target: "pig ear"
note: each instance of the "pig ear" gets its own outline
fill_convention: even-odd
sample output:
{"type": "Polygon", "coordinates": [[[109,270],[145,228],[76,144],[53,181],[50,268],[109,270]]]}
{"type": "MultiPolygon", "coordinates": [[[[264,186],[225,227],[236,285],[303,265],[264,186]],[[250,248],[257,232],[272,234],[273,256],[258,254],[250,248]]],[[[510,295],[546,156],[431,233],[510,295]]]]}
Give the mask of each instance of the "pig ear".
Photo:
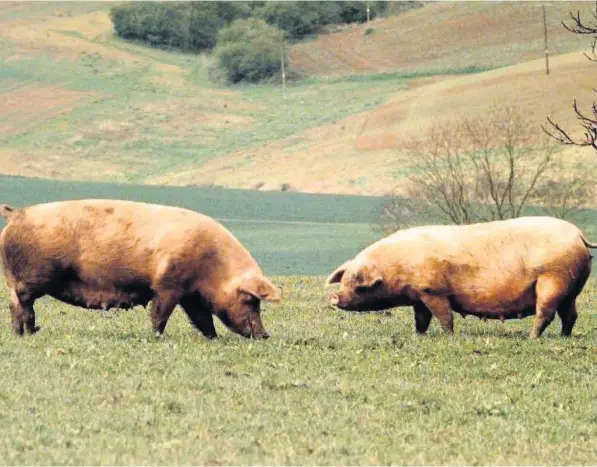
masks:
{"type": "Polygon", "coordinates": [[[327,279],[325,285],[329,285],[340,282],[345,272],[349,265],[350,261],[347,261],[342,265],[335,270],[327,279]]]}
{"type": "Polygon", "coordinates": [[[277,302],[281,299],[278,289],[264,276],[250,276],[244,278],[239,285],[239,290],[249,294],[260,300],[264,300],[268,301],[277,302]]]}

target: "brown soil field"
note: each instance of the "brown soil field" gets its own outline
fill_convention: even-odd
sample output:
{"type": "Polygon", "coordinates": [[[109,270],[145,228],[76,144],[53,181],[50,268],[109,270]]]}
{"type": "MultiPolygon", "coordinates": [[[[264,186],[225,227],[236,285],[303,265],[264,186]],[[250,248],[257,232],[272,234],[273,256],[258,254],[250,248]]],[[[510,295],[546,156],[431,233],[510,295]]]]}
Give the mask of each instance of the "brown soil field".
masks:
{"type": "MultiPolygon", "coordinates": [[[[364,73],[408,72],[426,70],[441,70],[458,69],[473,66],[501,66],[513,64],[544,57],[542,2],[446,2],[442,1],[392,17],[377,19],[368,24],[346,26],[333,33],[293,46],[291,53],[291,63],[295,70],[305,75],[336,76],[364,73]],[[373,33],[365,34],[366,29],[371,29],[373,33]]],[[[581,11],[586,18],[590,18],[593,4],[589,2],[552,2],[547,6],[548,44],[551,54],[561,54],[590,45],[586,39],[574,35],[562,28],[561,21],[568,18],[569,12],[581,11]]]]}
{"type": "MultiPolygon", "coordinates": [[[[0,59],[7,63],[37,58],[77,61],[89,56],[100,57],[105,70],[113,65],[140,72],[140,83],[157,86],[171,93],[148,102],[132,102],[127,106],[115,106],[113,114],[99,113],[81,129],[71,120],[59,118],[103,94],[101,89],[83,93],[41,81],[24,83],[0,79],[0,138],[28,132],[33,140],[41,124],[55,125],[57,143],[41,148],[34,144],[24,148],[13,142],[0,148],[0,172],[52,178],[110,179],[141,167],[147,168],[146,183],[179,184],[215,184],[227,187],[279,190],[284,187],[305,192],[379,194],[400,189],[411,164],[403,146],[411,139],[424,137],[430,127],[461,116],[481,116],[494,104],[517,105],[539,127],[548,115],[569,128],[578,129],[571,105],[575,97],[585,109],[597,98],[593,91],[596,66],[580,53],[590,48],[590,41],[566,31],[560,23],[572,11],[591,12],[593,2],[551,2],[547,6],[551,75],[544,75],[542,4],[538,2],[439,2],[365,25],[337,27],[335,31],[291,47],[291,64],[298,73],[330,83],[329,77],[383,73],[436,73],[432,76],[408,80],[404,91],[399,76],[395,93],[388,95],[383,104],[335,122],[296,132],[291,136],[216,156],[191,168],[171,164],[160,170],[148,149],[144,154],[136,145],[156,141],[167,144],[211,144],[247,131],[270,107],[246,96],[239,87],[202,86],[189,80],[193,62],[204,63],[205,57],[169,57],[167,53],[126,43],[114,37],[108,13],[111,4],[100,2],[0,2],[0,59]],[[496,69],[476,74],[461,74],[472,67],[496,69]]],[[[592,162],[591,150],[567,149],[570,159],[592,162]]],[[[376,86],[373,79],[362,86],[376,86]]]]}
{"type": "Polygon", "coordinates": [[[92,97],[96,93],[70,91],[56,86],[51,87],[35,85],[26,85],[0,94],[0,135],[7,136],[18,134],[31,130],[35,126],[61,114],[69,112],[84,102],[86,98],[92,97]]]}
{"type": "MultiPolygon", "coordinates": [[[[253,157],[248,160],[244,152],[215,159],[195,170],[176,174],[167,174],[163,179],[157,178],[151,182],[166,181],[173,184],[212,183],[238,188],[252,188],[258,185],[263,189],[278,190],[283,183],[290,184],[295,190],[309,192],[372,194],[383,194],[393,189],[399,189],[410,163],[404,151],[404,144],[414,138],[424,138],[431,126],[451,121],[459,116],[483,116],[492,105],[514,105],[540,128],[548,116],[569,128],[579,130],[571,105],[574,98],[589,104],[595,97],[593,90],[595,65],[578,52],[552,58],[550,76],[545,75],[543,59],[474,75],[425,78],[412,81],[410,89],[396,93],[388,102],[378,108],[335,123],[303,132],[252,151],[253,157]]],[[[576,158],[586,158],[590,162],[593,151],[589,148],[575,149],[566,150],[576,158]]]]}

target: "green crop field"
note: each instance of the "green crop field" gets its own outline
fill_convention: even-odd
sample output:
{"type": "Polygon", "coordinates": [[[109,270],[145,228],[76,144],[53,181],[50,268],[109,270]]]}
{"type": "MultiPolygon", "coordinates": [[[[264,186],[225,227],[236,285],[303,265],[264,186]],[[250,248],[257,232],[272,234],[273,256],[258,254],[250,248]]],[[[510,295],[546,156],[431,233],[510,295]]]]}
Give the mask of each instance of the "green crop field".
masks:
{"type": "MultiPolygon", "coordinates": [[[[219,220],[235,234],[252,253],[263,268],[266,274],[281,275],[320,275],[329,273],[338,265],[380,236],[373,226],[384,198],[341,195],[316,195],[287,192],[261,192],[249,190],[232,190],[215,188],[124,185],[102,183],[70,182],[0,176],[0,203],[12,205],[16,207],[59,200],[94,198],[123,199],[186,207],[209,215],[219,220]]],[[[0,228],[4,226],[4,221],[0,217],[0,228]]]]}
{"type": "MultiPolygon", "coordinates": [[[[94,198],[107,199],[122,199],[185,207],[214,217],[232,231],[251,252],[268,275],[325,275],[369,244],[383,236],[375,225],[385,198],[347,195],[330,195],[287,192],[261,192],[253,190],[238,190],[206,187],[182,187],[61,181],[0,176],[0,204],[8,204],[16,207],[61,200],[94,198]]],[[[597,240],[597,210],[584,210],[575,222],[583,229],[589,239],[597,240]]],[[[437,219],[421,219],[420,223],[434,223],[437,219]]],[[[542,213],[528,208],[528,215],[537,215],[542,213]]],[[[0,229],[5,225],[4,219],[0,218],[0,229]]]]}

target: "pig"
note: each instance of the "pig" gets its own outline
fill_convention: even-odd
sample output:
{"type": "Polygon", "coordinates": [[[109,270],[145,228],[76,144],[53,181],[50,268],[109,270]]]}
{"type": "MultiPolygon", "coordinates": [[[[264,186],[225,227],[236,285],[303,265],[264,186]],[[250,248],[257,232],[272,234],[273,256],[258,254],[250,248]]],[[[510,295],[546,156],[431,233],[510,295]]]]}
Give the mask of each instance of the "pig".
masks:
{"type": "Polygon", "coordinates": [[[209,339],[217,337],[213,319],[214,313],[228,329],[245,337],[258,339],[270,337],[262,323],[260,312],[261,301],[280,301],[279,291],[264,275],[256,261],[231,232],[210,217],[187,209],[120,200],[93,200],[89,199],[46,203],[18,209],[5,205],[0,205],[0,214],[8,221],[0,236],[0,253],[4,276],[10,292],[9,304],[13,330],[17,335],[32,334],[39,330],[35,321],[34,303],[38,298],[47,295],[71,305],[89,309],[131,308],[136,305],[147,306],[151,300],[150,317],[153,329],[157,336],[161,336],[176,305],[180,304],[193,326],[209,339]]]}
{"type": "Polygon", "coordinates": [[[453,333],[453,311],[465,316],[472,315],[484,319],[517,319],[535,315],[531,338],[538,338],[554,318],[556,310],[562,322],[561,335],[570,336],[577,317],[576,299],[584,287],[591,270],[591,256],[588,248],[597,248],[597,244],[589,243],[578,228],[569,222],[551,217],[536,216],[459,226],[430,225],[401,230],[372,244],[352,259],[338,267],[326,280],[326,285],[340,283],[339,292],[330,294],[330,304],[341,309],[357,311],[380,310],[404,306],[413,306],[416,333],[426,334],[432,317],[436,317],[446,333],[453,333]]]}

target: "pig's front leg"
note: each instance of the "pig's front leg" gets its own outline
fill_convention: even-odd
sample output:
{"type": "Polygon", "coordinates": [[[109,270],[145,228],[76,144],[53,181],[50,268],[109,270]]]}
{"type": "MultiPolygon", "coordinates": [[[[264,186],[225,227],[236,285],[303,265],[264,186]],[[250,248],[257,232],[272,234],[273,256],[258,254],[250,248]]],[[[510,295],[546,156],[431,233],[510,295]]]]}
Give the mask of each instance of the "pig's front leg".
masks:
{"type": "Polygon", "coordinates": [[[426,294],[419,297],[423,303],[429,310],[439,321],[444,331],[451,334],[453,333],[453,313],[450,307],[449,301],[447,297],[439,296],[435,296],[426,294]]]}
{"type": "Polygon", "coordinates": [[[192,325],[202,333],[206,338],[211,339],[216,338],[217,336],[212,314],[210,310],[190,298],[181,300],[181,304],[192,325]]]}
{"type": "Polygon", "coordinates": [[[415,325],[417,334],[425,334],[429,327],[432,316],[433,316],[430,310],[426,307],[424,303],[420,302],[415,302],[414,307],[415,325]]]}

